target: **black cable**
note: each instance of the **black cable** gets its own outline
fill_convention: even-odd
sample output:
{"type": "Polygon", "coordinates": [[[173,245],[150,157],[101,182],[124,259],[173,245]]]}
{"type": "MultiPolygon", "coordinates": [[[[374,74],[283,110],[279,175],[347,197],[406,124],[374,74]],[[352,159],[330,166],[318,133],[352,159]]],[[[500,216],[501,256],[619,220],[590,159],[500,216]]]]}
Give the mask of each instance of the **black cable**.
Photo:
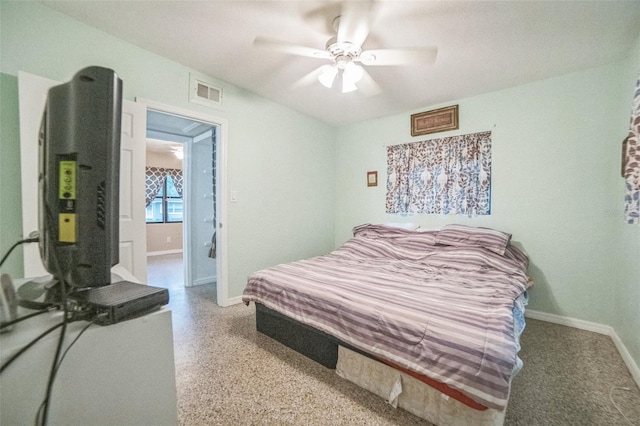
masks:
{"type": "MultiPolygon", "coordinates": [[[[40,425],[45,426],[47,423],[53,385],[56,377],[57,369],[64,340],[69,316],[66,283],[62,273],[57,255],[51,256],[53,271],[50,271],[54,277],[59,279],[61,302],[63,309],[63,315],[62,328],[60,332],[58,343],[52,364],[47,385],[45,397],[36,415],[36,422],[37,424],[42,410],[42,415],[40,419],[40,425]]],[[[46,218],[50,229],[55,229],[53,216],[48,206],[45,210],[46,218]]]]}
{"type": "Polygon", "coordinates": [[[48,308],[17,318],[13,320],[4,322],[0,324],[0,330],[6,327],[13,325],[22,321],[44,313],[49,312],[49,308],[48,308]]]}
{"type": "MultiPolygon", "coordinates": [[[[93,321],[89,322],[78,334],[75,338],[67,347],[61,356],[56,367],[55,373],[57,374],[57,371],[61,365],[66,355],[71,348],[77,341],[84,332],[100,318],[96,317],[93,321]]],[[[38,422],[44,407],[47,402],[46,397],[41,404],[36,414],[36,423],[35,421],[36,426],[43,423],[38,422]]],[[[43,419],[44,421],[44,416],[43,419]]]]}
{"type": "Polygon", "coordinates": [[[70,349],[77,341],[81,336],[90,326],[94,324],[95,324],[97,320],[98,322],[99,316],[95,316],[97,317],[95,318],[84,327],[82,329],[75,338],[67,347],[61,356],[57,365],[56,370],[59,369],[59,368],[63,361],[66,355],[70,349]]]}
{"type": "Polygon", "coordinates": [[[41,421],[41,426],[46,426],[47,422],[53,384],[56,377],[57,369],[64,340],[68,321],[68,306],[66,294],[65,279],[60,278],[61,291],[62,297],[62,303],[64,310],[64,314],[62,324],[62,328],[60,334],[49,377],[45,398],[43,402],[44,406],[41,421]]]}
{"type": "Polygon", "coordinates": [[[16,359],[41,339],[59,327],[63,326],[63,321],[53,326],[42,333],[22,348],[15,354],[4,363],[2,365],[0,368],[0,374],[16,359]]]}
{"type": "Polygon", "coordinates": [[[33,426],[39,426],[40,424],[39,422],[41,415],[43,409],[45,404],[45,401],[43,401],[39,407],[37,412],[36,414],[35,425],[33,426]]]}
{"type": "Polygon", "coordinates": [[[40,238],[28,238],[17,242],[9,249],[0,262],[0,267],[2,266],[8,257],[15,248],[22,244],[27,243],[38,242],[40,238]]]}

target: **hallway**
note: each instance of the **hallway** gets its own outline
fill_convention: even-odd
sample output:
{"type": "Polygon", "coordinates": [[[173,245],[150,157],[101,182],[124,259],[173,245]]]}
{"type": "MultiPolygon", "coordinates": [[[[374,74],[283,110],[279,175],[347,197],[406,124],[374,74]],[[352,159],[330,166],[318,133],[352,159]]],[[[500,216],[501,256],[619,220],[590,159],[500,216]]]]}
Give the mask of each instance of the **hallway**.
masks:
{"type": "Polygon", "coordinates": [[[210,284],[201,285],[188,288],[184,286],[184,266],[182,253],[171,254],[147,257],[147,284],[153,286],[169,289],[169,302],[168,307],[172,310],[174,335],[177,334],[178,329],[190,328],[193,308],[192,303],[197,299],[189,295],[194,295],[205,296],[208,301],[216,304],[216,284],[210,284]]]}
{"type": "Polygon", "coordinates": [[[150,285],[169,289],[171,296],[174,291],[184,291],[184,266],[182,253],[154,256],[147,256],[147,283],[150,285]]]}

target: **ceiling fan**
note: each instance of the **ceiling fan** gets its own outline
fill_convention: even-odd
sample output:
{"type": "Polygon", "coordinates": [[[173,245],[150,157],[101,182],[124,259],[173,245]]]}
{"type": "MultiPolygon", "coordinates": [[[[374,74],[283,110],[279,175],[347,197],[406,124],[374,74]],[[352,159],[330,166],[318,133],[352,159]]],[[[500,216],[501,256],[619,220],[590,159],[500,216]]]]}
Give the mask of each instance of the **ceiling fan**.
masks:
{"type": "Polygon", "coordinates": [[[170,149],[171,152],[180,160],[184,159],[184,148],[181,146],[175,146],[170,149]]]}
{"type": "Polygon", "coordinates": [[[381,89],[362,65],[367,66],[393,66],[423,64],[431,64],[435,62],[437,54],[437,47],[408,48],[392,49],[373,49],[363,50],[362,46],[369,34],[371,21],[371,2],[345,2],[342,8],[341,14],[333,19],[332,26],[337,34],[328,40],[324,50],[259,36],[254,41],[255,46],[267,48],[289,54],[331,61],[319,67],[296,82],[293,86],[298,87],[309,85],[318,80],[324,87],[331,88],[336,80],[341,80],[343,94],[360,89],[367,95],[371,96],[380,93],[381,89]]]}

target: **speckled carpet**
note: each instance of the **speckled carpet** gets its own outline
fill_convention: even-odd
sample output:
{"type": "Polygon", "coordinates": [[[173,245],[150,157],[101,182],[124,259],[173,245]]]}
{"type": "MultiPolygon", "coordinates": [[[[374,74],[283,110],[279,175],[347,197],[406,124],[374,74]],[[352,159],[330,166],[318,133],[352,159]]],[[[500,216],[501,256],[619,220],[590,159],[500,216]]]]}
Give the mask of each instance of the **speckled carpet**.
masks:
{"type": "MultiPolygon", "coordinates": [[[[179,422],[183,425],[426,425],[430,424],[405,411],[393,408],[380,398],[337,376],[334,371],[325,368],[255,330],[255,307],[242,305],[220,308],[215,303],[215,286],[203,286],[185,289],[175,285],[170,290],[173,315],[179,422]]],[[[549,323],[528,319],[523,335],[520,355],[524,362],[524,368],[514,380],[505,425],[640,425],[640,393],[611,339],[606,336],[549,323]],[[615,402],[627,419],[614,407],[615,402]]]]}

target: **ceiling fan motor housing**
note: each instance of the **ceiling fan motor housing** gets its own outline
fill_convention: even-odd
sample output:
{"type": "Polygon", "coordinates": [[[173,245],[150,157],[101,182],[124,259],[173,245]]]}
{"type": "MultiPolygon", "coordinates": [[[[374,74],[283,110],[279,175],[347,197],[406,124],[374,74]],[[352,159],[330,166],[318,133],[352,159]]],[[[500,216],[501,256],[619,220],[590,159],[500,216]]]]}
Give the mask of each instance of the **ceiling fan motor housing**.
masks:
{"type": "Polygon", "coordinates": [[[330,54],[334,63],[343,70],[346,64],[358,58],[362,51],[360,47],[354,45],[350,42],[338,42],[337,37],[333,37],[326,43],[326,49],[330,54]]]}

